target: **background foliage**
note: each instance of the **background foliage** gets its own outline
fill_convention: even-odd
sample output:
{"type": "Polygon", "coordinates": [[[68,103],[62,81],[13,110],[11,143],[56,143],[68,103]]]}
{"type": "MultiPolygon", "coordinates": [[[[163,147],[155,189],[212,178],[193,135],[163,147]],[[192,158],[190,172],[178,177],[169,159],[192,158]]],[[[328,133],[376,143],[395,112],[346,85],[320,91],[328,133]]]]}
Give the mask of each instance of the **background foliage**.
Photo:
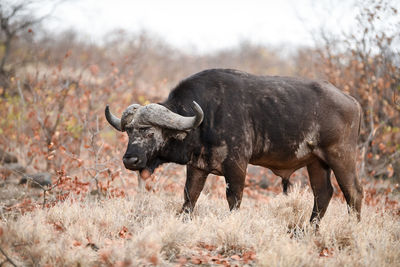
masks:
{"type": "MultiPolygon", "coordinates": [[[[162,101],[179,81],[189,75],[207,68],[233,68],[261,75],[292,75],[317,79],[325,79],[356,98],[362,104],[363,114],[358,163],[360,177],[365,185],[365,200],[368,206],[383,202],[385,207],[398,213],[398,203],[392,196],[398,194],[400,178],[400,41],[400,21],[398,13],[390,1],[367,1],[359,6],[358,23],[351,32],[335,36],[323,30],[314,34],[316,42],[315,47],[298,47],[288,54],[283,54],[279,48],[244,42],[233,48],[207,54],[191,54],[171,47],[158,37],[146,32],[135,34],[120,30],[110,32],[101,44],[88,43],[73,31],[54,33],[47,32],[40,27],[47,17],[33,17],[31,12],[33,1],[26,1],[19,5],[6,6],[0,3],[0,149],[14,154],[28,173],[47,172],[51,174],[53,187],[32,192],[29,188],[8,183],[13,175],[19,177],[22,173],[3,169],[0,173],[4,189],[1,194],[2,212],[15,216],[44,207],[51,207],[71,196],[75,199],[129,197],[137,194],[137,182],[134,174],[127,172],[120,163],[127,141],[126,136],[113,131],[105,121],[103,114],[105,105],[109,103],[114,113],[119,114],[130,104],[162,101]]],[[[184,171],[181,167],[172,164],[161,167],[146,183],[146,189],[151,192],[182,192],[184,171]]],[[[247,197],[261,201],[272,192],[276,194],[281,191],[275,177],[267,170],[252,168],[249,172],[245,193],[247,197]]],[[[223,198],[224,185],[221,178],[215,177],[205,191],[223,198]]],[[[301,170],[292,178],[306,183],[305,175],[301,170]]]]}

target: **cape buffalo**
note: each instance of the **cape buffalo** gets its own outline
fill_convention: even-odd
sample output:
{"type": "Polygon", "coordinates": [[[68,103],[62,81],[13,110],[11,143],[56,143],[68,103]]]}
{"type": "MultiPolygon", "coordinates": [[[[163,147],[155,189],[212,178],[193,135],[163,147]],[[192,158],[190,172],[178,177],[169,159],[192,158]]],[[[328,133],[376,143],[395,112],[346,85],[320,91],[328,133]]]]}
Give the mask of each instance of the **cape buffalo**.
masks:
{"type": "Polygon", "coordinates": [[[325,81],[316,81],[299,78],[275,76],[257,76],[231,69],[210,69],[190,76],[179,83],[164,102],[157,104],[152,103],[144,106],[133,104],[123,112],[121,119],[111,114],[107,105],[105,112],[108,122],[119,131],[126,131],[129,137],[129,143],[122,161],[127,169],[152,173],[157,166],[167,162],[187,165],[187,174],[182,212],[192,212],[209,173],[224,176],[226,181],[226,195],[230,210],[240,207],[245,181],[246,171],[248,163],[267,167],[287,181],[292,173],[303,166],[307,167],[314,196],[314,205],[310,221],[318,221],[323,217],[332,195],[333,190],[330,179],[332,169],[348,204],[360,216],[363,191],[356,173],[356,161],[357,141],[360,129],[361,107],[355,99],[325,81]]]}

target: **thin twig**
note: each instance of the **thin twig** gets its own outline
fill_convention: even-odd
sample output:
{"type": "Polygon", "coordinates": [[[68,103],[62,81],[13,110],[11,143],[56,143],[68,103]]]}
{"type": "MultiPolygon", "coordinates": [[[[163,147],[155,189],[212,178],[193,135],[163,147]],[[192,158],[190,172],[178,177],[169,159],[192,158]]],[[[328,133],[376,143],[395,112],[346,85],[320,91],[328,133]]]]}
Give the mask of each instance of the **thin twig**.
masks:
{"type": "MultiPolygon", "coordinates": [[[[15,267],[17,267],[17,266],[8,256],[2,249],[0,246],[0,251],[6,259],[6,261],[7,261],[12,265],[15,267]]],[[[3,261],[2,265],[4,263],[3,261]]]]}
{"type": "Polygon", "coordinates": [[[54,186],[48,187],[46,188],[40,185],[44,192],[43,195],[43,204],[42,208],[44,209],[46,204],[46,194],[49,190],[50,191],[59,185],[61,181],[61,177],[57,180],[56,184],[52,185],[54,186]]]}
{"type": "Polygon", "coordinates": [[[17,87],[20,97],[23,107],[25,107],[25,101],[24,97],[20,84],[20,80],[18,80],[17,83],[17,87]]]}
{"type": "Polygon", "coordinates": [[[98,195],[100,199],[102,194],[101,189],[99,183],[98,177],[101,173],[105,171],[109,171],[109,167],[108,169],[106,162],[100,162],[100,155],[103,149],[104,145],[103,139],[100,145],[96,145],[96,139],[97,137],[100,133],[99,120],[97,115],[96,118],[96,125],[95,129],[89,131],[91,135],[90,138],[91,151],[94,155],[94,166],[92,167],[86,167],[85,169],[89,174],[95,182],[96,188],[98,195]],[[89,170],[95,171],[93,175],[89,170]]]}
{"type": "MultiPolygon", "coordinates": [[[[26,179],[40,187],[43,191],[43,200],[42,207],[44,210],[47,201],[46,197],[46,193],[49,191],[50,191],[56,187],[61,183],[61,177],[58,178],[57,182],[53,185],[49,187],[50,186],[44,186],[37,181],[36,181],[32,178],[28,176],[30,175],[23,174],[26,179]]],[[[10,170],[13,171],[17,173],[19,172],[15,170],[10,170]]]]}
{"type": "MultiPolygon", "coordinates": [[[[362,160],[360,170],[360,175],[363,176],[365,175],[365,166],[367,159],[367,154],[368,148],[373,139],[375,138],[376,134],[380,128],[387,124],[387,123],[389,119],[387,119],[379,124],[377,127],[374,127],[374,122],[370,123],[371,130],[365,142],[361,144],[361,158],[362,160]]],[[[370,118],[371,120],[373,119],[371,118],[370,118]]]]}

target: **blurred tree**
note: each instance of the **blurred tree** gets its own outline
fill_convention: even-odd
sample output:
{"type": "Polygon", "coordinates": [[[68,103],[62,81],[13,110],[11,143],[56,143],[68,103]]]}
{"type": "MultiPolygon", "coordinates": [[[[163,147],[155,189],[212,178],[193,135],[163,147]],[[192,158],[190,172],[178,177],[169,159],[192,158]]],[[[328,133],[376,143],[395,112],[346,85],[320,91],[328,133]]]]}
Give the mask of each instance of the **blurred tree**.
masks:
{"type": "Polygon", "coordinates": [[[398,94],[400,90],[400,53],[398,49],[400,42],[400,21],[396,5],[393,1],[385,0],[374,1],[369,0],[355,3],[357,10],[356,23],[351,32],[336,36],[322,29],[313,37],[317,41],[317,47],[313,49],[308,48],[299,50],[296,60],[297,75],[326,79],[342,90],[356,97],[362,106],[364,113],[361,132],[361,159],[360,170],[361,176],[370,175],[378,177],[394,177],[400,180],[400,173],[392,169],[400,170],[400,159],[400,106],[398,100],[398,94]]]}
{"type": "Polygon", "coordinates": [[[15,72],[16,65],[18,61],[12,58],[12,50],[16,40],[22,35],[27,33],[32,34],[33,32],[32,28],[37,26],[50,16],[56,6],[61,1],[52,1],[52,9],[48,14],[40,16],[35,15],[35,9],[40,5],[44,4],[47,1],[39,0],[26,0],[12,1],[2,0],[0,3],[0,78],[0,85],[3,89],[1,94],[3,97],[9,86],[9,79],[15,72]]]}

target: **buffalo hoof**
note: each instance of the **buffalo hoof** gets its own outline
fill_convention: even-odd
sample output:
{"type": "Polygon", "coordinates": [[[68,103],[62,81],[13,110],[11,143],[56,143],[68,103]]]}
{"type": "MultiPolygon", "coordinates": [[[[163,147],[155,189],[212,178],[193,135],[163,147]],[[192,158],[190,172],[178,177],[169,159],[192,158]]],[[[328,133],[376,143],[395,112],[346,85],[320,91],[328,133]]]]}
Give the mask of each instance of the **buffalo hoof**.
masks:
{"type": "Polygon", "coordinates": [[[187,222],[192,220],[193,216],[193,211],[189,210],[191,209],[185,208],[183,207],[182,209],[176,212],[176,216],[180,218],[183,222],[187,222]]]}

